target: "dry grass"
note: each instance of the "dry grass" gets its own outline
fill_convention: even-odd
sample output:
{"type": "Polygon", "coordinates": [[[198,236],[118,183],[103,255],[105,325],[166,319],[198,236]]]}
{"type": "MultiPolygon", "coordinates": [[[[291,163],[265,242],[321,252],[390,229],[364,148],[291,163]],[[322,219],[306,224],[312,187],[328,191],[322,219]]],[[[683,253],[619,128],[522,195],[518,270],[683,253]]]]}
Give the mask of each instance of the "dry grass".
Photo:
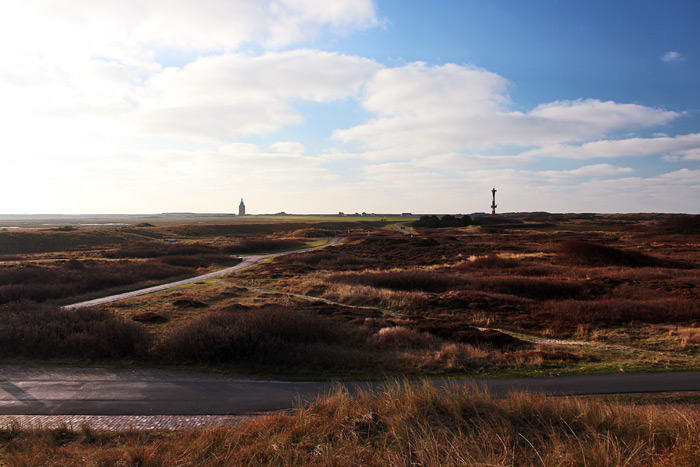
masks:
{"type": "Polygon", "coordinates": [[[695,327],[691,328],[677,328],[674,330],[669,331],[669,335],[674,336],[681,342],[681,346],[685,348],[693,344],[700,344],[700,328],[695,327]]]}
{"type": "Polygon", "coordinates": [[[64,429],[20,431],[11,427],[0,432],[0,458],[8,465],[39,466],[126,466],[195,465],[205,467],[227,465],[289,466],[512,466],[647,466],[688,467],[700,465],[700,409],[692,406],[638,406],[587,399],[554,398],[518,392],[500,399],[467,387],[451,387],[443,391],[430,386],[397,385],[379,393],[361,392],[354,397],[340,391],[286,414],[278,413],[254,419],[240,426],[168,433],[160,432],[132,432],[116,433],[96,432],[86,427],[75,433],[64,429]]]}
{"type": "Polygon", "coordinates": [[[323,291],[322,297],[348,305],[373,306],[381,308],[397,310],[419,308],[426,301],[427,297],[425,293],[417,291],[396,291],[384,288],[379,288],[363,285],[336,284],[332,284],[323,291]]]}
{"type": "Polygon", "coordinates": [[[440,341],[432,335],[426,332],[422,333],[400,326],[381,328],[372,338],[372,343],[378,347],[401,349],[412,348],[434,348],[440,346],[440,341]]]}

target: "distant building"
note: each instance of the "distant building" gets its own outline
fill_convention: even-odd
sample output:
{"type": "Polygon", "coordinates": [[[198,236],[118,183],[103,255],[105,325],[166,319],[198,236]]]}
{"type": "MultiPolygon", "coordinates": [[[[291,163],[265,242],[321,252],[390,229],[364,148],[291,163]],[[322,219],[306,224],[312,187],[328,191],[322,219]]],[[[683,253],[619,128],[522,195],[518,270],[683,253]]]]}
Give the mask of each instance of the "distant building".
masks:
{"type": "Polygon", "coordinates": [[[405,212],[400,215],[403,217],[411,217],[412,215],[413,214],[409,212],[405,212]]]}
{"type": "Polygon", "coordinates": [[[239,210],[238,215],[241,216],[245,216],[246,214],[246,208],[242,198],[241,199],[239,206],[239,210]]]}

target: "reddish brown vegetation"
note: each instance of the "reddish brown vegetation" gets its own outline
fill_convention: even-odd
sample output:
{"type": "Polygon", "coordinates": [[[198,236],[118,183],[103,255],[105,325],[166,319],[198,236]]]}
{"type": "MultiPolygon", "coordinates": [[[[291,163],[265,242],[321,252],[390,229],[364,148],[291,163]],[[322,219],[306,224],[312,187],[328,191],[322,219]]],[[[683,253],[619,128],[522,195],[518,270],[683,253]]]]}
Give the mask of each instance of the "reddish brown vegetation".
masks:
{"type": "Polygon", "coordinates": [[[700,322],[696,306],[700,301],[700,259],[694,234],[698,216],[635,215],[623,216],[580,215],[545,215],[541,218],[503,219],[494,232],[470,229],[419,229],[425,236],[412,238],[394,233],[354,239],[328,250],[278,259],[272,264],[261,265],[255,272],[256,281],[266,277],[279,289],[321,296],[348,304],[378,306],[402,313],[402,319],[392,318],[390,323],[418,332],[429,332],[444,339],[481,345],[490,340],[497,349],[509,344],[496,337],[471,340],[473,325],[501,327],[566,335],[574,333],[580,324],[593,329],[628,325],[632,323],[661,324],[684,323],[693,327],[700,322]],[[658,237],[660,227],[680,232],[670,237],[658,237]],[[539,232],[555,226],[554,222],[563,222],[553,233],[539,232]]]}
{"type": "Polygon", "coordinates": [[[617,299],[607,299],[592,301],[576,301],[572,300],[558,301],[548,301],[532,313],[533,320],[540,322],[547,322],[553,328],[562,330],[566,332],[573,332],[579,324],[588,324],[598,327],[626,325],[634,322],[653,323],[683,323],[696,322],[700,320],[700,304],[696,301],[691,301],[676,299],[644,301],[617,299]]]}
{"type": "Polygon", "coordinates": [[[149,312],[138,313],[131,318],[133,321],[145,323],[160,323],[169,322],[168,318],[165,317],[158,313],[149,311],[149,312]]]}
{"type": "Polygon", "coordinates": [[[333,345],[362,347],[362,343],[369,336],[362,329],[343,322],[304,312],[275,306],[256,309],[247,309],[242,307],[210,313],[199,318],[188,322],[166,334],[154,350],[155,355],[168,361],[181,362],[185,361],[208,364],[255,362],[270,365],[303,363],[309,358],[326,360],[329,364],[333,363],[334,355],[328,349],[333,345]],[[327,348],[325,352],[312,352],[310,348],[320,344],[327,348]]]}
{"type": "Polygon", "coordinates": [[[38,265],[30,264],[0,267],[0,304],[25,299],[30,299],[39,302],[69,297],[114,287],[124,286],[152,280],[160,280],[190,273],[190,268],[166,264],[156,260],[142,261],[126,261],[112,262],[86,261],[82,262],[73,260],[62,264],[48,265],[38,265]]]}
{"type": "Polygon", "coordinates": [[[62,310],[54,307],[23,301],[0,307],[0,355],[6,356],[45,359],[62,358],[97,359],[120,358],[132,358],[143,355],[150,342],[148,334],[137,324],[128,322],[107,312],[91,309],[81,309],[74,311],[62,310]]]}
{"type": "Polygon", "coordinates": [[[637,251],[627,251],[609,246],[580,241],[568,241],[561,244],[560,257],[564,260],[576,264],[592,266],[614,266],[637,267],[646,267],[661,266],[665,263],[659,259],[637,251]]]}
{"type": "Polygon", "coordinates": [[[353,285],[366,285],[379,288],[388,288],[394,290],[435,292],[442,292],[460,287],[465,284],[465,280],[455,275],[442,274],[428,271],[393,271],[389,272],[372,273],[336,274],[331,275],[326,279],[330,282],[340,282],[353,285]]]}

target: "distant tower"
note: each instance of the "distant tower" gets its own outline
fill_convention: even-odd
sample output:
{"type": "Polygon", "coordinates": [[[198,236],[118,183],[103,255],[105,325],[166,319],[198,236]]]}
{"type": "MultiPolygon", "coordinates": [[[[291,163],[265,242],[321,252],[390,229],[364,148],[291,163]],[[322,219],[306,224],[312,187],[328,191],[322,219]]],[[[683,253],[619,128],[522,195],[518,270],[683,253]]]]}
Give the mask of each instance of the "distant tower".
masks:
{"type": "Polygon", "coordinates": [[[245,205],[242,198],[241,197],[241,201],[239,205],[239,210],[238,215],[240,216],[244,216],[246,215],[245,208],[246,210],[245,205]]]}
{"type": "Polygon", "coordinates": [[[496,214],[496,210],[497,206],[495,199],[496,193],[497,191],[494,186],[491,191],[492,193],[492,203],[491,207],[492,211],[491,214],[494,215],[496,214]]]}

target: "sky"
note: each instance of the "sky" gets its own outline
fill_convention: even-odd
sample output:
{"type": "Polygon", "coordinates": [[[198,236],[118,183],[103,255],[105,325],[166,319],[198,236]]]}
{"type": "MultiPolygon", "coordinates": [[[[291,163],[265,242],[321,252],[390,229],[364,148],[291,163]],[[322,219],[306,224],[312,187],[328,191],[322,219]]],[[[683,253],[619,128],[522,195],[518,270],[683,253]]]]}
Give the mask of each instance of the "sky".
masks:
{"type": "Polygon", "coordinates": [[[236,212],[242,197],[249,213],[466,213],[488,211],[495,186],[499,212],[700,212],[700,3],[696,0],[432,0],[21,0],[0,0],[0,214],[94,214],[184,212],[236,212]]]}

